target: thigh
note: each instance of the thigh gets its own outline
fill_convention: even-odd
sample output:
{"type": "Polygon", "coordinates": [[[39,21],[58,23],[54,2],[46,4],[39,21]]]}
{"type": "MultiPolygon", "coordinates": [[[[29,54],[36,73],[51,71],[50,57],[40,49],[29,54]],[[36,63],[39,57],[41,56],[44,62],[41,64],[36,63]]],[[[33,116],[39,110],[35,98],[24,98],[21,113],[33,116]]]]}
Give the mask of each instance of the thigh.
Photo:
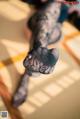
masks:
{"type": "Polygon", "coordinates": [[[32,30],[34,29],[37,21],[37,13],[36,13],[29,19],[28,23],[28,27],[32,30]]]}
{"type": "Polygon", "coordinates": [[[56,24],[53,28],[50,35],[49,36],[48,41],[48,45],[55,43],[60,40],[62,34],[61,31],[61,25],[60,24],[56,24]]]}
{"type": "Polygon", "coordinates": [[[43,15],[40,11],[38,11],[29,19],[28,24],[29,28],[34,31],[34,30],[38,24],[41,20],[43,15]]]}

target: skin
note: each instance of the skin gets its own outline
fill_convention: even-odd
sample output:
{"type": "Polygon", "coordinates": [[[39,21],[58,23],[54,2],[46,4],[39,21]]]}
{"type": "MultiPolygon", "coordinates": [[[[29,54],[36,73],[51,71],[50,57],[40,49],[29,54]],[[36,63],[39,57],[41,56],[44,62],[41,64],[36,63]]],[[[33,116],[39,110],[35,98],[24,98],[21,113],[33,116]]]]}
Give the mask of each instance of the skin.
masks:
{"type": "Polygon", "coordinates": [[[71,7],[68,12],[70,14],[74,12],[77,12],[79,17],[80,17],[80,9],[79,9],[75,7],[71,7]]]}
{"type": "Polygon", "coordinates": [[[57,2],[52,2],[46,6],[48,7],[43,8],[45,9],[39,11],[30,19],[28,24],[30,29],[32,32],[32,40],[34,41],[32,50],[28,53],[28,55],[25,59],[23,63],[25,68],[25,72],[21,78],[21,80],[17,89],[13,97],[12,102],[15,107],[17,107],[23,103],[26,99],[28,94],[28,85],[29,77],[33,75],[34,72],[38,72],[43,74],[47,74],[51,73],[54,69],[54,68],[59,56],[58,50],[56,48],[50,49],[47,48],[49,44],[55,43],[56,42],[60,40],[61,34],[61,28],[60,24],[57,23],[58,18],[59,18],[61,6],[61,3],[57,2]]]}

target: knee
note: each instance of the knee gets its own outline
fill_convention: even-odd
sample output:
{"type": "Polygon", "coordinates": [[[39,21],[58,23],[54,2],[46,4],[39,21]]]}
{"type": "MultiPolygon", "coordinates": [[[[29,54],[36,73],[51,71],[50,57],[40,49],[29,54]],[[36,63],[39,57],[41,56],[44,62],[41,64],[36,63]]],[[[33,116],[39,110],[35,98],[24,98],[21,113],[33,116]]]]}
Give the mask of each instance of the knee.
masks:
{"type": "Polygon", "coordinates": [[[57,62],[58,58],[59,60],[59,53],[58,49],[54,48],[50,50],[52,51],[51,52],[57,62]]]}

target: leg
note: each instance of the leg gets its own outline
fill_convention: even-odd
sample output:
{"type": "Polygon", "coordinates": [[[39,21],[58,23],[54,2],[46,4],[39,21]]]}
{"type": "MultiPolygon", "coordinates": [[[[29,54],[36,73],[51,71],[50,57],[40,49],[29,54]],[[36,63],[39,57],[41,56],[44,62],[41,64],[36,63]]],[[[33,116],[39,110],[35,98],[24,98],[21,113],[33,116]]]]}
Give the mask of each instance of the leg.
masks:
{"type": "Polygon", "coordinates": [[[55,60],[53,59],[54,60],[54,64],[50,71],[50,73],[52,73],[58,60],[59,58],[59,53],[58,49],[54,48],[50,50],[52,55],[54,56],[55,60]]]}
{"type": "Polygon", "coordinates": [[[49,38],[48,43],[48,45],[55,43],[60,40],[62,33],[61,32],[61,28],[60,24],[59,24],[55,25],[55,26],[52,31],[49,38]]]}
{"type": "MultiPolygon", "coordinates": [[[[48,51],[50,52],[48,56],[49,56],[47,62],[48,63],[44,65],[44,63],[40,68],[40,73],[46,74],[50,74],[54,69],[59,57],[59,53],[57,49],[55,48],[51,49],[48,51]]],[[[47,57],[46,56],[46,58],[47,58],[47,57]]],[[[46,59],[45,58],[45,60],[46,60],[46,59]]]]}
{"type": "Polygon", "coordinates": [[[58,59],[59,55],[58,50],[56,48],[52,49],[48,50],[50,49],[39,47],[41,48],[37,48],[39,49],[33,51],[33,52],[29,54],[29,57],[26,57],[23,64],[24,64],[25,68],[29,69],[28,68],[33,72],[37,72],[35,73],[39,72],[45,74],[49,74],[52,69],[52,67],[54,67],[58,59]]]}
{"type": "Polygon", "coordinates": [[[26,74],[26,71],[22,77],[21,81],[17,90],[13,98],[12,102],[15,107],[16,107],[20,105],[25,101],[28,94],[28,85],[29,77],[27,73],[26,74]]]}
{"type": "Polygon", "coordinates": [[[37,13],[36,13],[29,19],[28,23],[28,27],[33,31],[37,22],[37,16],[38,18],[37,13]]]}
{"type": "Polygon", "coordinates": [[[56,61],[57,61],[59,57],[59,53],[58,49],[54,48],[52,49],[50,49],[51,54],[55,57],[56,61]]]}

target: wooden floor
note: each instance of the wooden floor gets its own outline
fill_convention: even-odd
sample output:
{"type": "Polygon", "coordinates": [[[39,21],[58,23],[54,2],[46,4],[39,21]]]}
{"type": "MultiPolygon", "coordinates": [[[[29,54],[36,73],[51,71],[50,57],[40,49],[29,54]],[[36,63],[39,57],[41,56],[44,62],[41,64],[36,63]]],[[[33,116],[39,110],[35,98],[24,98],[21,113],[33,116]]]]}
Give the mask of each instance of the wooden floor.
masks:
{"type": "Polygon", "coordinates": [[[33,77],[30,78],[29,89],[29,94],[28,98],[24,104],[22,105],[17,109],[14,108],[11,103],[11,99],[14,92],[20,79],[21,74],[24,72],[23,61],[25,57],[29,50],[30,45],[29,44],[28,40],[30,37],[28,32],[27,40],[24,33],[24,29],[25,25],[29,18],[32,14],[34,10],[32,7],[17,0],[10,0],[8,1],[0,1],[0,97],[1,95],[0,102],[0,111],[7,110],[9,111],[9,118],[12,119],[46,119],[76,119],[80,119],[80,112],[79,114],[80,104],[79,100],[80,98],[79,94],[80,92],[80,72],[79,74],[80,69],[79,67],[80,65],[76,63],[72,56],[69,52],[64,45],[64,41],[65,42],[69,39],[75,38],[76,35],[80,37],[80,32],[75,28],[71,25],[69,23],[65,22],[63,24],[62,30],[64,35],[61,41],[58,45],[58,47],[60,51],[60,57],[58,62],[55,68],[55,71],[51,74],[46,76],[42,75],[38,76],[37,78],[33,77]]]}

